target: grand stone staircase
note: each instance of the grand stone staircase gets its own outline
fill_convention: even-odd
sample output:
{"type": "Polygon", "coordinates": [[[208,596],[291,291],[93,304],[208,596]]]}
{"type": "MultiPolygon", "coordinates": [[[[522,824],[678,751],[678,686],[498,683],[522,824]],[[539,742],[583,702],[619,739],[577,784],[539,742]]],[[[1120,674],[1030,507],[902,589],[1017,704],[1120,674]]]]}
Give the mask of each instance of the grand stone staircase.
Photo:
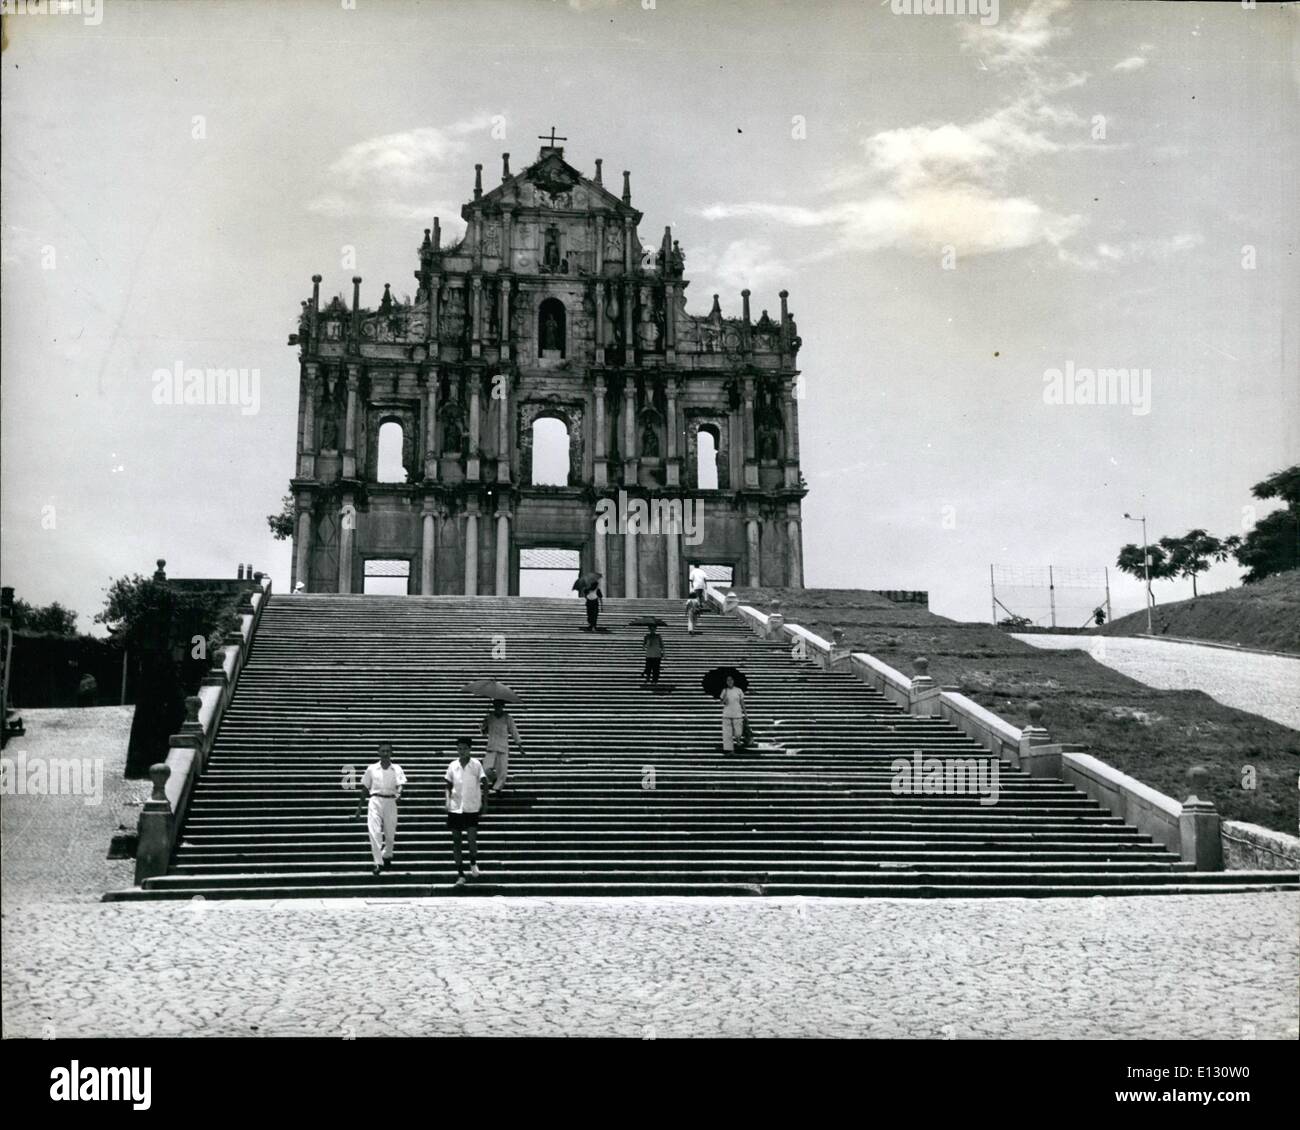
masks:
{"type": "Polygon", "coordinates": [[[1218,891],[1296,886],[1296,875],[1197,872],[1065,783],[1031,779],[1002,763],[998,804],[982,805],[977,796],[897,796],[891,790],[891,762],[921,749],[928,756],[990,757],[944,721],[910,717],[849,674],[832,674],[792,659],[787,648],[757,640],[738,620],[715,613],[702,619],[703,636],[686,636],[680,601],[609,600],[601,620],[608,633],[588,634],[580,600],[302,595],[277,597],[266,607],[250,657],[196,792],[169,873],[108,899],[425,895],[450,893],[455,874],[444,814],[442,778],[459,734],[477,735],[487,704],[461,690],[473,678],[492,676],[509,683],[524,699],[514,712],[528,753],[511,759],[510,789],[492,804],[479,829],[480,878],[457,890],[468,894],[1030,896],[1218,891]],[[379,739],[389,739],[410,781],[402,799],[394,869],[374,877],[363,821],[349,820],[358,799],[343,783],[371,762],[379,739]],[[718,704],[700,691],[701,674],[720,663],[739,666],[750,676],[750,717],[766,752],[722,755],[718,704]],[[676,692],[656,696],[640,686],[642,630],[627,622],[650,613],[668,620],[663,678],[676,692]]]}

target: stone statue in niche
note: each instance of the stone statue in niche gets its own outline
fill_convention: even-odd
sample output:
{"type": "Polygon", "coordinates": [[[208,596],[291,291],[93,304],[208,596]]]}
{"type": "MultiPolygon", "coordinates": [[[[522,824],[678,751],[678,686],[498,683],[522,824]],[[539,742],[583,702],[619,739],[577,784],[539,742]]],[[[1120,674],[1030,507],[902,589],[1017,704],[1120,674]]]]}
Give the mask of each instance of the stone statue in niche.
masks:
{"type": "Polygon", "coordinates": [[[555,272],[559,270],[561,261],[558,230],[555,226],[547,227],[545,236],[543,260],[542,266],[545,271],[555,272]]]}
{"type": "Polygon", "coordinates": [[[782,421],[779,411],[775,406],[771,406],[763,414],[758,431],[758,458],[765,460],[775,460],[780,458],[780,440],[782,428],[782,421]]]}
{"type": "Polygon", "coordinates": [[[333,398],[327,390],[321,405],[321,448],[329,450],[338,450],[338,430],[337,413],[333,398]]]}
{"type": "Polygon", "coordinates": [[[442,408],[442,450],[444,454],[453,455],[461,455],[464,443],[464,433],[461,422],[461,413],[459,405],[453,401],[442,408]]]}
{"type": "Polygon", "coordinates": [[[558,351],[562,348],[560,329],[558,320],[553,311],[548,311],[543,321],[542,332],[542,349],[558,351]]]}
{"type": "Polygon", "coordinates": [[[646,457],[657,458],[660,453],[658,436],[653,421],[647,419],[644,424],[641,439],[641,454],[646,457]]]}

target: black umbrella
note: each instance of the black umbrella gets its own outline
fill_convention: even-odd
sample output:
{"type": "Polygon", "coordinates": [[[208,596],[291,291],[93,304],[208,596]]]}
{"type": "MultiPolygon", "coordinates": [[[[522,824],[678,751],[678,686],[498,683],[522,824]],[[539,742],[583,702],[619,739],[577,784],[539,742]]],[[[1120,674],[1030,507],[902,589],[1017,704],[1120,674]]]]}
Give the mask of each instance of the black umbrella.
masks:
{"type": "Polygon", "coordinates": [[[572,585],[572,590],[576,591],[584,595],[590,589],[598,586],[603,575],[600,571],[590,571],[581,573],[572,585]]]}
{"type": "Polygon", "coordinates": [[[655,617],[644,617],[629,621],[629,626],[662,627],[668,626],[668,622],[662,619],[655,617]]]}
{"type": "Polygon", "coordinates": [[[711,697],[718,698],[725,687],[727,677],[732,676],[736,686],[743,690],[748,690],[748,679],[739,669],[727,666],[715,668],[707,672],[702,678],[701,685],[705,693],[711,697]]]}

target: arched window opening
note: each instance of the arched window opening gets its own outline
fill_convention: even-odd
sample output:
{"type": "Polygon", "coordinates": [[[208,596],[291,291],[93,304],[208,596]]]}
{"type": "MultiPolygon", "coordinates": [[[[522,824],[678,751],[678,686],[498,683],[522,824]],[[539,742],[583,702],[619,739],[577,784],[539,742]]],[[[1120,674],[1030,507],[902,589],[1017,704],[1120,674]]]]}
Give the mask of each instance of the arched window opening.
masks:
{"type": "Polygon", "coordinates": [[[719,437],[718,431],[713,426],[701,426],[697,433],[697,459],[696,476],[697,488],[703,490],[718,490],[718,459],[719,437]]]}
{"type": "Polygon", "coordinates": [[[380,483],[403,483],[407,481],[407,473],[403,461],[403,430],[401,424],[395,421],[389,421],[382,424],[379,430],[376,478],[380,483]]]}
{"type": "Polygon", "coordinates": [[[538,340],[542,359],[562,359],[566,354],[566,312],[562,302],[555,298],[549,298],[541,303],[538,313],[538,340]]]}
{"type": "Polygon", "coordinates": [[[570,460],[570,439],[567,427],[560,419],[544,417],[534,421],[532,428],[532,438],[531,483],[536,486],[567,486],[569,482],[570,460]]]}

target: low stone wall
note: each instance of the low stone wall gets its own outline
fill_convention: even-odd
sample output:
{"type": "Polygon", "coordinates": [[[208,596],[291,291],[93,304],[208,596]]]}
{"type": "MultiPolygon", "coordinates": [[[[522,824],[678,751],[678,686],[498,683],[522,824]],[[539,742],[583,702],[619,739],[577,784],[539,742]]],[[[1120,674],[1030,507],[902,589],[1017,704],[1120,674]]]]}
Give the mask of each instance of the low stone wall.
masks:
{"type": "MultiPolygon", "coordinates": [[[[1030,705],[1031,723],[1022,729],[956,691],[937,688],[925,673],[926,661],[918,660],[919,675],[912,679],[872,655],[838,646],[796,624],[787,624],[779,613],[765,614],[752,607],[739,604],[735,596],[711,591],[710,597],[719,608],[742,618],[756,633],[768,639],[787,638],[802,644],[808,658],[826,669],[849,670],[896,705],[913,714],[945,719],[982,747],[1037,778],[1044,777],[1067,781],[1098,802],[1102,807],[1201,870],[1223,870],[1226,859],[1234,858],[1226,849],[1228,835],[1212,805],[1190,796],[1184,805],[1073,746],[1051,743],[1046,730],[1037,724],[1038,707],[1030,705]]],[[[1263,834],[1257,837],[1232,832],[1240,842],[1234,857],[1241,860],[1272,853],[1272,859],[1288,859],[1286,847],[1269,838],[1280,835],[1251,825],[1236,825],[1263,834]]],[[[1274,862],[1267,869],[1294,869],[1300,862],[1293,854],[1291,863],[1274,862]]],[[[1256,869],[1251,862],[1235,862],[1230,867],[1256,869]]]]}
{"type": "Polygon", "coordinates": [[[1223,856],[1226,868],[1232,870],[1300,870],[1300,838],[1249,823],[1229,820],[1222,823],[1223,856]]]}
{"type": "Polygon", "coordinates": [[[247,661],[264,608],[271,595],[270,577],[266,577],[262,589],[247,593],[245,603],[239,608],[240,628],[227,634],[197,694],[186,699],[186,719],[179,732],[169,738],[170,749],[165,762],[150,767],[154,795],[145,804],[140,815],[135,877],[136,884],[166,872],[195,786],[215,742],[223,715],[233,696],[241,670],[247,661]]]}

